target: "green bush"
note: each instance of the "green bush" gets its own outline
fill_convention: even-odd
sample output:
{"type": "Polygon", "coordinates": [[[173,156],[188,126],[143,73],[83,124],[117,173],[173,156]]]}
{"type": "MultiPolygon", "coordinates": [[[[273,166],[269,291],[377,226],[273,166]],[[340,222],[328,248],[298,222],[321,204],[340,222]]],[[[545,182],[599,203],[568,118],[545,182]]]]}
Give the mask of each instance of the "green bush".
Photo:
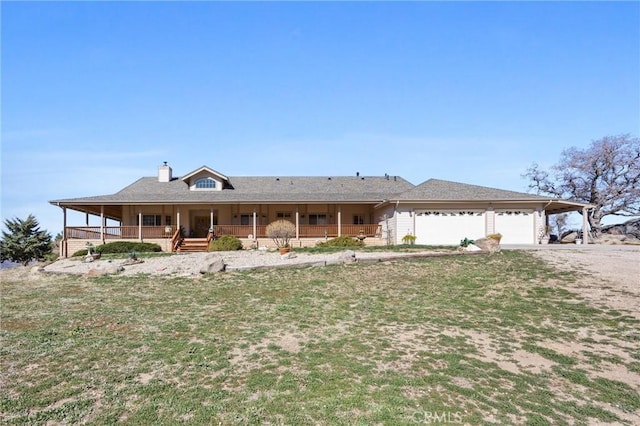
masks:
{"type": "MultiPolygon", "coordinates": [[[[162,251],[160,246],[153,243],[146,243],[122,241],[118,241],[97,246],[93,248],[93,252],[104,254],[123,253],[129,253],[134,252],[138,253],[151,252],[158,252],[162,251]]],[[[85,248],[74,253],[72,257],[83,256],[87,256],[87,251],[85,248]]]]}
{"type": "Polygon", "coordinates": [[[364,247],[364,242],[358,239],[350,237],[345,236],[341,237],[338,237],[324,242],[320,242],[315,245],[318,247],[364,247]]]}
{"type": "Polygon", "coordinates": [[[215,240],[211,241],[209,248],[210,251],[229,251],[240,250],[243,248],[241,240],[234,236],[229,235],[225,235],[215,240]]]}
{"type": "Polygon", "coordinates": [[[464,247],[465,248],[469,246],[470,245],[474,244],[474,240],[468,239],[466,236],[460,243],[460,247],[464,247]]]}

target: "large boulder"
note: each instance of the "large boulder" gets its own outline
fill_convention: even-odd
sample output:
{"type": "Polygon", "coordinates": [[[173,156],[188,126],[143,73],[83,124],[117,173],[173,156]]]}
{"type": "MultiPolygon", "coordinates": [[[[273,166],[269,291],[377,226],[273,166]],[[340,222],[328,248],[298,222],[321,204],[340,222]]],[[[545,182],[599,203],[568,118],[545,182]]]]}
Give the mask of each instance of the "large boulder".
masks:
{"type": "Polygon", "coordinates": [[[483,251],[491,253],[499,252],[501,249],[500,244],[498,240],[493,238],[481,238],[475,240],[473,244],[478,247],[483,251]]]}
{"type": "Polygon", "coordinates": [[[632,237],[636,239],[640,239],[640,219],[632,219],[624,223],[606,226],[602,228],[602,234],[619,235],[623,235],[627,237],[632,237]]]}
{"type": "Polygon", "coordinates": [[[89,277],[93,277],[109,275],[114,275],[124,270],[124,268],[122,265],[114,263],[110,261],[102,261],[98,262],[95,262],[93,266],[87,271],[86,276],[89,277]]]}
{"type": "Polygon", "coordinates": [[[214,273],[224,271],[226,266],[223,259],[220,255],[216,254],[209,254],[202,259],[200,270],[200,274],[214,273]]]}
{"type": "Polygon", "coordinates": [[[578,232],[576,231],[570,231],[562,234],[562,236],[560,240],[561,243],[575,243],[575,242],[578,237],[578,232]]]}

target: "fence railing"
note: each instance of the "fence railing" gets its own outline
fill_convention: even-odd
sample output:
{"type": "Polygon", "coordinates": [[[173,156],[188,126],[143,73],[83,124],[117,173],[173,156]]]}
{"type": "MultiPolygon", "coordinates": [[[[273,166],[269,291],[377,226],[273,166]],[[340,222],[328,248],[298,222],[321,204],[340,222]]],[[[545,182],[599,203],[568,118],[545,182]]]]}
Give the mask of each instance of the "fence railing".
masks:
{"type": "MultiPolygon", "coordinates": [[[[93,239],[98,240],[103,239],[107,240],[128,239],[150,239],[173,238],[175,231],[174,227],[166,226],[107,226],[102,228],[98,226],[86,226],[82,227],[65,227],[65,239],[93,239]]],[[[255,236],[253,225],[215,225],[214,230],[215,236],[231,235],[241,238],[248,238],[250,234],[255,238],[266,238],[266,225],[257,225],[255,236]]],[[[338,224],[326,224],[324,225],[299,225],[299,234],[300,238],[333,238],[338,236],[338,224]]],[[[355,237],[361,235],[368,237],[375,237],[380,235],[378,224],[361,224],[357,225],[343,224],[340,228],[342,236],[355,237]]]]}
{"type": "Polygon", "coordinates": [[[173,234],[171,227],[145,226],[140,227],[136,226],[107,226],[102,228],[98,226],[83,227],[65,227],[65,239],[103,239],[107,240],[116,239],[139,239],[140,237],[150,239],[171,238],[173,234]]]}

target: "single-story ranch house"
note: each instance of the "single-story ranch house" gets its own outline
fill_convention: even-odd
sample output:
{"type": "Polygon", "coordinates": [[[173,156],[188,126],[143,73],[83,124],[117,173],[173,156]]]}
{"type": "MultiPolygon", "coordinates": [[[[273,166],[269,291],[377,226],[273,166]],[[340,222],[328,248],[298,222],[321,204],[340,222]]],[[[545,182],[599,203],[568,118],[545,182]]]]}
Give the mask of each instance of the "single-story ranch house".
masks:
{"type": "Polygon", "coordinates": [[[212,236],[231,235],[239,237],[245,245],[271,245],[265,234],[266,225],[277,219],[288,219],[297,226],[293,246],[314,245],[317,241],[339,236],[362,237],[370,245],[401,244],[404,236],[414,235],[416,244],[441,245],[458,245],[463,238],[476,239],[492,233],[502,233],[502,244],[536,244],[548,224],[548,215],[570,211],[586,210],[589,206],[581,203],[498,189],[440,180],[430,179],[416,186],[398,176],[314,176],[229,177],[205,165],[181,177],[174,177],[170,166],[165,163],[159,167],[157,176],[141,178],[115,194],[49,201],[63,210],[64,230],[61,255],[66,257],[90,243],[96,245],[115,240],[143,241],[157,243],[166,251],[206,250],[207,242],[212,236]],[[67,226],[67,209],[86,213],[86,226],[67,226]],[[89,226],[89,215],[99,215],[101,226],[89,226]],[[120,226],[107,226],[107,219],[118,222],[120,226]]]}

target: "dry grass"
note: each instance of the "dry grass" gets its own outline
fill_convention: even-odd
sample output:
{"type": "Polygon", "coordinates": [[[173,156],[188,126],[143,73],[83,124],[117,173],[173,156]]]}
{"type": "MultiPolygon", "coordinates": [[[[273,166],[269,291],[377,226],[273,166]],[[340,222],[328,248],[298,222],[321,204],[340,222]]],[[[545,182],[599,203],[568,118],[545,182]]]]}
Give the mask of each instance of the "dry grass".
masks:
{"type": "Polygon", "coordinates": [[[640,370],[638,320],[624,313],[590,306],[575,293],[563,289],[564,283],[577,279],[575,273],[554,271],[527,253],[507,252],[498,255],[440,258],[361,265],[221,274],[195,279],[147,277],[108,277],[87,279],[56,276],[2,275],[1,420],[9,424],[102,423],[285,424],[412,424],[446,420],[473,424],[486,423],[577,424],[593,422],[638,423],[640,370]]]}

